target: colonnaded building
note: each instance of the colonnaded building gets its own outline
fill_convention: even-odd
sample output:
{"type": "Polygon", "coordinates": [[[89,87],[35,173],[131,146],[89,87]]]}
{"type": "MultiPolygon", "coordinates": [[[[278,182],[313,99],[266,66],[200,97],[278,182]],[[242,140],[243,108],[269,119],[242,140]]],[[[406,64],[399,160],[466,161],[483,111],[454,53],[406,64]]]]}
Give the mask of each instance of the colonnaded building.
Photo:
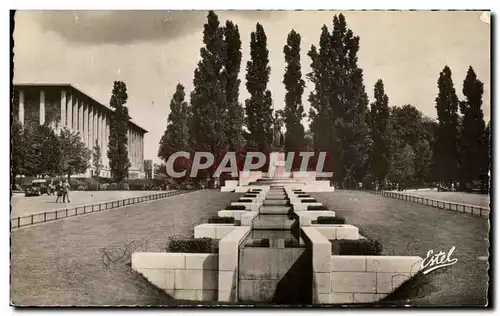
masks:
{"type": "MultiPolygon", "coordinates": [[[[64,127],[79,133],[84,143],[92,152],[97,140],[102,152],[102,162],[104,166],[100,176],[111,177],[107,152],[110,128],[110,118],[114,110],[96,100],[70,84],[23,84],[19,83],[13,85],[13,105],[14,115],[23,124],[48,124],[58,131],[64,127]]],[[[128,134],[128,155],[131,165],[129,172],[129,178],[144,178],[144,136],[147,131],[130,120],[128,134]]],[[[92,162],[90,162],[91,167],[83,174],[74,176],[81,177],[92,177],[94,172],[92,162]]]]}

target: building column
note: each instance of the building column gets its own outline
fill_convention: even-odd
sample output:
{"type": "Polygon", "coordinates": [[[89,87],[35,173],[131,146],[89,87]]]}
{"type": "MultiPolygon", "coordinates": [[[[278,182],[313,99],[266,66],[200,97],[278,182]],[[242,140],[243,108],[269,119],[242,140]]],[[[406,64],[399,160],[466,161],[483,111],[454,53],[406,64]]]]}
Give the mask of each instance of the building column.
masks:
{"type": "Polygon", "coordinates": [[[45,122],[45,93],[42,89],[40,92],[39,112],[39,121],[40,125],[43,125],[45,122]]]}
{"type": "Polygon", "coordinates": [[[61,96],[60,113],[61,116],[60,121],[60,128],[61,128],[65,127],[67,123],[66,120],[66,91],[62,90],[61,92],[61,96]]]}
{"type": "Polygon", "coordinates": [[[19,90],[19,95],[18,102],[19,100],[18,114],[19,120],[21,124],[24,124],[24,117],[25,113],[24,108],[24,92],[23,90],[19,90]]]}
{"type": "Polygon", "coordinates": [[[72,120],[73,126],[73,130],[75,131],[79,131],[78,120],[78,110],[79,112],[78,105],[78,99],[76,95],[75,94],[72,98],[73,119],[72,120]]]}
{"type": "Polygon", "coordinates": [[[85,141],[84,131],[83,120],[83,102],[84,101],[80,100],[78,102],[78,130],[81,138],[84,143],[85,141]]]}
{"type": "Polygon", "coordinates": [[[98,120],[98,112],[97,108],[94,108],[93,115],[93,134],[92,149],[92,151],[94,147],[98,138],[98,133],[97,135],[98,128],[98,124],[97,126],[98,120]]]}
{"type": "Polygon", "coordinates": [[[93,118],[94,114],[94,110],[91,103],[89,103],[88,106],[88,113],[89,111],[88,118],[88,127],[89,131],[88,146],[89,150],[91,150],[93,146],[93,142],[94,132],[93,134],[94,127],[94,123],[93,118]]]}
{"type": "Polygon", "coordinates": [[[86,145],[87,149],[88,147],[88,109],[86,104],[82,101],[82,139],[86,145]]]}
{"type": "Polygon", "coordinates": [[[71,130],[73,130],[73,98],[72,94],[68,93],[67,96],[67,127],[71,130]]]}

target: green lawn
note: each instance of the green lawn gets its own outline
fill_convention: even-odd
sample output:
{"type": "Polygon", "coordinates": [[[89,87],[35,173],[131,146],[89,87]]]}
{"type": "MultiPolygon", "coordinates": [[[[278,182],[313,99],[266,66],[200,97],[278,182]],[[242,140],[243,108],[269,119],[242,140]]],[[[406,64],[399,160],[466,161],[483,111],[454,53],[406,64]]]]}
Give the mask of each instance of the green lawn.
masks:
{"type": "Polygon", "coordinates": [[[237,199],[240,194],[219,192],[211,190],[193,192],[164,199],[130,206],[118,209],[66,219],[45,224],[14,230],[11,234],[11,302],[16,305],[113,305],[152,305],[174,303],[168,296],[155,289],[141,278],[132,273],[127,255],[123,255],[123,251],[128,244],[128,252],[139,251],[163,251],[168,237],[176,234],[185,235],[193,231],[194,226],[214,215],[231,201],[237,199]],[[111,260],[104,256],[104,251],[111,260]]]}
{"type": "Polygon", "coordinates": [[[384,247],[383,255],[417,255],[424,258],[429,250],[433,249],[435,253],[441,251],[447,252],[452,246],[456,247],[453,257],[459,259],[455,265],[436,270],[424,276],[423,284],[412,294],[406,304],[417,305],[486,305],[488,283],[488,262],[479,257],[487,257],[489,244],[488,238],[489,230],[489,220],[466,214],[446,211],[359,191],[338,191],[333,193],[316,193],[312,195],[325,204],[339,215],[345,217],[347,223],[358,226],[363,234],[379,239],[384,247]]]}

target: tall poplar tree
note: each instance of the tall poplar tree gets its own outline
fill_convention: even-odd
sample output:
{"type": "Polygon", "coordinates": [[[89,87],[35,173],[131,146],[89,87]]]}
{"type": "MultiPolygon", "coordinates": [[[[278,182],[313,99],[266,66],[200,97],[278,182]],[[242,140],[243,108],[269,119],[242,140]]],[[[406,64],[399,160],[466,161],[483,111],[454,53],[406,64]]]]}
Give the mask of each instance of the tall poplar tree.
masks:
{"type": "Polygon", "coordinates": [[[483,83],[479,81],[472,67],[470,65],[465,79],[463,83],[463,87],[462,91],[467,100],[460,102],[460,111],[463,116],[460,143],[461,170],[462,180],[466,183],[470,183],[474,180],[479,180],[481,176],[482,166],[481,155],[483,151],[483,147],[486,146],[486,140],[484,136],[485,130],[485,124],[482,107],[483,83]]]}
{"type": "Polygon", "coordinates": [[[110,101],[110,106],[115,110],[110,120],[110,125],[109,142],[107,155],[108,155],[112,178],[117,183],[121,182],[128,177],[128,171],[130,166],[130,162],[128,156],[128,150],[127,146],[128,138],[128,129],[130,117],[129,118],[128,109],[125,105],[128,98],[126,84],[121,81],[115,81],[114,84],[110,101]]]}
{"type": "Polygon", "coordinates": [[[376,179],[382,184],[385,180],[389,170],[390,161],[391,157],[390,152],[390,147],[388,131],[390,110],[388,104],[388,96],[385,94],[383,81],[379,78],[374,87],[374,95],[375,101],[371,105],[371,110],[369,114],[369,120],[371,129],[371,133],[373,141],[373,145],[371,153],[371,166],[372,172],[376,179]]]}
{"type": "Polygon", "coordinates": [[[438,87],[439,91],[436,100],[436,106],[439,125],[437,132],[434,153],[434,169],[437,180],[446,182],[459,180],[458,164],[459,160],[458,147],[458,135],[459,131],[458,122],[458,98],[453,83],[451,70],[447,65],[440,73],[438,80],[438,87]]]}
{"type": "Polygon", "coordinates": [[[170,102],[170,112],[168,116],[166,128],[160,142],[158,153],[158,157],[166,162],[171,155],[179,151],[189,151],[189,145],[188,112],[189,110],[188,105],[185,101],[185,95],[184,86],[180,83],[176,85],[176,90],[170,102]]]}
{"type": "Polygon", "coordinates": [[[269,52],[267,48],[267,37],[261,24],[257,23],[256,27],[256,31],[251,33],[250,50],[251,60],[247,62],[246,87],[251,97],[245,101],[246,123],[248,131],[247,140],[247,145],[253,146],[261,151],[266,152],[269,150],[273,140],[273,134],[272,99],[271,92],[267,89],[270,73],[269,59],[268,58],[269,52]]]}
{"type": "Polygon", "coordinates": [[[224,41],[226,60],[224,73],[226,77],[226,88],[225,90],[227,106],[226,127],[226,137],[228,145],[228,149],[231,151],[239,151],[242,147],[244,142],[243,135],[244,113],[243,108],[239,100],[239,91],[240,81],[238,77],[240,71],[242,55],[241,50],[241,41],[238,26],[229,21],[227,21],[224,30],[224,41]]]}
{"type": "Polygon", "coordinates": [[[304,116],[304,109],[302,103],[302,96],[304,91],[305,83],[302,78],[300,58],[300,48],[301,38],[299,34],[293,30],[288,34],[287,43],[283,49],[287,65],[283,81],[286,91],[285,97],[284,120],[286,129],[285,140],[285,151],[290,152],[298,151],[304,149],[304,128],[301,121],[304,116]]]}
{"type": "Polygon", "coordinates": [[[327,27],[323,26],[320,38],[319,52],[314,45],[309,52],[312,62],[311,66],[312,72],[307,76],[315,84],[315,89],[310,96],[311,108],[310,116],[311,122],[311,130],[315,136],[314,142],[316,150],[329,151],[332,158],[331,165],[334,175],[334,180],[344,185],[351,185],[362,180],[366,172],[371,144],[370,132],[366,120],[368,100],[363,83],[363,71],[357,64],[357,55],[359,48],[359,39],[347,26],[344,15],[340,15],[333,18],[333,29],[330,35],[327,27]]]}

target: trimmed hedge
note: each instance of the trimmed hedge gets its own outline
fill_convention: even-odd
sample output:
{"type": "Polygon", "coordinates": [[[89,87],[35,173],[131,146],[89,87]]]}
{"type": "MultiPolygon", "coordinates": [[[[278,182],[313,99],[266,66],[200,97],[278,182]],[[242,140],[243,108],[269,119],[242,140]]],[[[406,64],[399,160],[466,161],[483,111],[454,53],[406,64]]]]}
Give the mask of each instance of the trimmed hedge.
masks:
{"type": "Polygon", "coordinates": [[[240,202],[246,203],[250,203],[253,201],[251,199],[247,199],[241,198],[237,201],[240,202]]]}
{"type": "Polygon", "coordinates": [[[382,244],[378,240],[370,238],[365,239],[351,240],[344,239],[336,240],[331,240],[332,246],[332,254],[341,255],[380,255],[383,249],[382,244]]]}
{"type": "Polygon", "coordinates": [[[211,238],[207,238],[174,238],[170,239],[167,245],[166,250],[167,252],[178,253],[218,253],[218,240],[211,238]]]}
{"type": "Polygon", "coordinates": [[[228,224],[232,224],[235,222],[235,218],[233,217],[226,217],[212,216],[208,218],[208,223],[215,223],[228,224]]]}
{"type": "Polygon", "coordinates": [[[244,205],[240,205],[232,206],[234,205],[229,205],[227,206],[226,206],[225,210],[246,210],[246,208],[244,205]]]}
{"type": "Polygon", "coordinates": [[[285,248],[296,248],[300,247],[300,244],[298,240],[290,238],[286,238],[288,239],[285,239],[285,243],[284,243],[285,248]]]}
{"type": "Polygon", "coordinates": [[[327,207],[323,205],[309,205],[308,207],[307,205],[307,210],[328,210],[328,207],[327,207]]]}
{"type": "Polygon", "coordinates": [[[320,216],[318,217],[317,218],[317,224],[345,224],[345,218],[344,218],[340,216],[320,216]]]}
{"type": "Polygon", "coordinates": [[[313,203],[317,202],[317,200],[313,198],[309,198],[311,199],[301,199],[301,202],[304,203],[313,203]]]}
{"type": "Polygon", "coordinates": [[[302,198],[309,198],[310,196],[311,195],[304,194],[301,194],[297,195],[297,197],[302,198]]]}

